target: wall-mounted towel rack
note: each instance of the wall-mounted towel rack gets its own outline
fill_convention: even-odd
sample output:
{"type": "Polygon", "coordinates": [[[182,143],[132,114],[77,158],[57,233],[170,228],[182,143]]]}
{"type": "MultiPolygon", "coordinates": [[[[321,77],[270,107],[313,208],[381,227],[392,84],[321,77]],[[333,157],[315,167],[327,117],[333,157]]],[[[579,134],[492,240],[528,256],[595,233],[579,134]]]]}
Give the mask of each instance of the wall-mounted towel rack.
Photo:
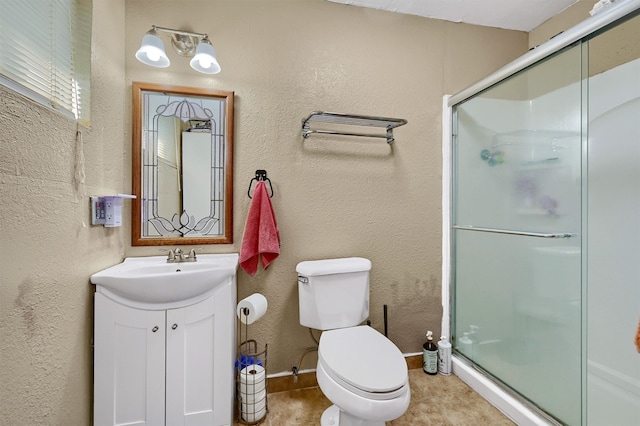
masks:
{"type": "Polygon", "coordinates": [[[348,114],[318,111],[312,113],[302,121],[302,136],[306,139],[313,133],[352,136],[356,136],[378,138],[385,138],[390,145],[394,141],[393,130],[395,128],[407,124],[407,120],[402,119],[361,115],[348,114]],[[310,128],[313,123],[322,123],[330,125],[347,126],[361,126],[385,128],[386,134],[375,134],[350,131],[344,131],[340,129],[328,129],[310,128]]]}

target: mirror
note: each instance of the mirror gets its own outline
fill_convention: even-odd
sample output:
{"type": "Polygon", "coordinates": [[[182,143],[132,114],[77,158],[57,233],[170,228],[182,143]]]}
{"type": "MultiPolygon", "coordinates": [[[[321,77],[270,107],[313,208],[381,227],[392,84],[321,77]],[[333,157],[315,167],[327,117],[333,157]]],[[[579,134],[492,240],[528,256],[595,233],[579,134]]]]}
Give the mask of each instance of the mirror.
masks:
{"type": "Polygon", "coordinates": [[[232,243],[233,128],[234,92],[146,83],[133,82],[133,158],[132,162],[133,194],[137,197],[132,204],[132,246],[221,244],[232,243]]]}

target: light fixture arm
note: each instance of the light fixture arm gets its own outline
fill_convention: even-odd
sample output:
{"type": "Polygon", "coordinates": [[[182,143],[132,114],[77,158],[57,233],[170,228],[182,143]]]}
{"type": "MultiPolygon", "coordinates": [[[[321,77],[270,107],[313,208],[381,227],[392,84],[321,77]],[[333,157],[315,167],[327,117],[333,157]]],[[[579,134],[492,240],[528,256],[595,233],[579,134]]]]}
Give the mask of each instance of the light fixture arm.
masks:
{"type": "Polygon", "coordinates": [[[152,29],[156,31],[160,31],[165,32],[182,35],[189,36],[193,36],[203,38],[207,38],[208,40],[208,35],[203,33],[198,33],[180,30],[178,30],[152,25],[152,29]]]}

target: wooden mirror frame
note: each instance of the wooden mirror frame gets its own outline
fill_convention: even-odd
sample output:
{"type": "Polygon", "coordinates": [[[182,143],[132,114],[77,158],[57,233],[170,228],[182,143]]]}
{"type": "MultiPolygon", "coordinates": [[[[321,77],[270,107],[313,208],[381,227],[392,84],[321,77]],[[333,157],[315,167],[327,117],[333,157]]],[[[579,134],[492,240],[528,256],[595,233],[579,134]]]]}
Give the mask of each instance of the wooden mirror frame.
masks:
{"type": "Polygon", "coordinates": [[[133,120],[132,127],[132,194],[136,196],[132,201],[132,235],[131,246],[188,245],[217,244],[233,244],[233,162],[234,92],[160,84],[132,82],[132,116],[133,120]],[[188,96],[213,97],[225,100],[225,149],[224,230],[224,235],[212,237],[142,237],[142,144],[143,92],[149,91],[188,96]]]}

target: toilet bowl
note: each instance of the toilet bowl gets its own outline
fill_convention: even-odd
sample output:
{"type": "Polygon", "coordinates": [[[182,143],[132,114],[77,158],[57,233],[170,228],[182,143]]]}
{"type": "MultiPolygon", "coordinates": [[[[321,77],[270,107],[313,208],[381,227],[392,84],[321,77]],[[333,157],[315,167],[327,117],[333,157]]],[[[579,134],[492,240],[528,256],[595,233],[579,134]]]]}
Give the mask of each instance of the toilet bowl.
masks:
{"type": "Polygon", "coordinates": [[[368,325],[324,331],[321,337],[318,352],[318,363],[316,373],[318,383],[325,396],[334,404],[323,413],[321,420],[321,426],[384,426],[385,422],[400,417],[409,406],[410,394],[407,365],[401,351],[389,340],[368,325]]]}

